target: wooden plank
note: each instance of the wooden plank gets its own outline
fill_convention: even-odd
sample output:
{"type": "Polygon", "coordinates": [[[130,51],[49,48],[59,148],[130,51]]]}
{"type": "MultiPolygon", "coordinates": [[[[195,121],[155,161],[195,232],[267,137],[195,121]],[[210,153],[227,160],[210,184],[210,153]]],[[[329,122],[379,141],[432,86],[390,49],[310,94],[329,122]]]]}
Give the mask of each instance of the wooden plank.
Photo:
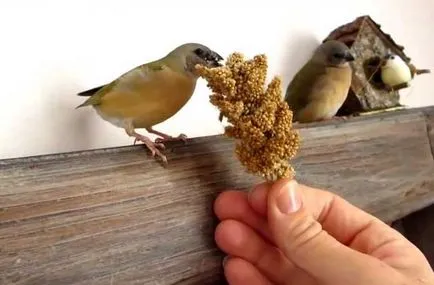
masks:
{"type": "Polygon", "coordinates": [[[429,137],[431,148],[431,153],[434,158],[434,112],[432,112],[432,109],[428,109],[425,112],[426,117],[427,115],[427,130],[429,137]]]}
{"type": "MultiPolygon", "coordinates": [[[[170,144],[168,150],[169,167],[164,168],[147,156],[141,145],[0,161],[0,273],[0,284],[221,284],[223,280],[221,269],[222,253],[214,246],[213,233],[216,222],[212,210],[212,203],[218,193],[229,188],[247,189],[261,179],[245,173],[233,154],[233,141],[221,136],[190,139],[188,144],[170,144]]],[[[303,142],[298,156],[294,163],[299,181],[334,191],[359,206],[386,221],[392,221],[434,203],[434,164],[428,133],[433,124],[434,107],[430,107],[350,119],[346,122],[325,122],[300,126],[303,142]]]]}

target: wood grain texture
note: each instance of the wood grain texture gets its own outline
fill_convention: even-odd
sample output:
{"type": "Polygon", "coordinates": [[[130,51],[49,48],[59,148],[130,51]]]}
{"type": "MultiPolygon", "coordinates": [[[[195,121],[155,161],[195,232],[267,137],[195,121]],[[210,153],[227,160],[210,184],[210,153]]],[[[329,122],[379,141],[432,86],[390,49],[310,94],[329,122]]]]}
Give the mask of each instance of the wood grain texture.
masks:
{"type": "MultiPolygon", "coordinates": [[[[169,164],[165,169],[148,156],[142,146],[134,146],[6,160],[0,161],[0,284],[222,284],[221,253],[214,244],[213,233],[216,223],[212,210],[212,204],[217,194],[229,188],[247,189],[261,180],[245,172],[233,154],[234,142],[222,136],[190,139],[185,146],[181,143],[168,145],[167,153],[169,164]]],[[[299,181],[338,193],[351,202],[386,221],[392,221],[432,204],[434,200],[434,163],[432,152],[434,107],[353,118],[345,122],[329,122],[301,125],[302,146],[294,163],[299,181]]]]}
{"type": "Polygon", "coordinates": [[[429,137],[431,148],[431,153],[434,158],[434,112],[430,111],[429,112],[429,108],[426,113],[427,119],[428,120],[427,125],[427,130],[429,137]]]}

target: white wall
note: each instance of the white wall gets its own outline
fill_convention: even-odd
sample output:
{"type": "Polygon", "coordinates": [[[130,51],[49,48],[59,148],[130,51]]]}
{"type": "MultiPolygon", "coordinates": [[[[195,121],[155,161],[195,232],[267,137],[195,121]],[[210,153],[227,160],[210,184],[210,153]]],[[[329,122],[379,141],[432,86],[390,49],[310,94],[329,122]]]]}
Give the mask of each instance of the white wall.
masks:
{"type": "MultiPolygon", "coordinates": [[[[186,0],[180,1],[73,0],[68,1],[28,0],[1,1],[0,8],[0,74],[1,78],[0,131],[0,158],[7,158],[132,144],[132,140],[124,132],[100,119],[91,108],[75,110],[84,98],[75,96],[77,92],[108,82],[134,66],[162,56],[178,44],[193,41],[207,45],[225,57],[233,51],[240,51],[249,56],[264,52],[269,56],[270,75],[279,74],[283,76],[284,88],[315,47],[331,30],[364,14],[369,14],[400,44],[405,45],[407,53],[420,68],[434,68],[434,0],[370,0],[350,1],[346,0],[260,1],[223,1],[186,0]]],[[[208,91],[202,79],[191,101],[173,118],[160,125],[159,129],[176,135],[182,131],[191,137],[216,134],[222,131],[217,111],[208,101],[208,91]]],[[[434,105],[434,75],[422,75],[413,82],[413,87],[403,92],[403,103],[413,106],[434,105]]]]}

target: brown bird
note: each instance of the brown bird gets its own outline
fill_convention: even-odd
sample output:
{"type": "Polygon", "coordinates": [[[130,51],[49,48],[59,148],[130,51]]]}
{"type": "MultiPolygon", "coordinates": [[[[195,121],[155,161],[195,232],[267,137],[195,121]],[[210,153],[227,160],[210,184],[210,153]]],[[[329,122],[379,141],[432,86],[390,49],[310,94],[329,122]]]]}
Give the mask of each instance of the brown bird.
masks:
{"type": "Polygon", "coordinates": [[[296,74],[288,86],[286,92],[285,99],[293,113],[293,121],[301,123],[305,123],[330,119],[334,117],[346,99],[351,84],[352,76],[352,70],[349,62],[355,60],[349,49],[344,43],[335,40],[331,40],[323,43],[317,48],[311,58],[296,74]]]}
{"type": "Polygon", "coordinates": [[[139,66],[127,72],[108,84],[79,93],[78,96],[92,96],[76,108],[92,106],[101,118],[116,126],[124,129],[128,135],[144,143],[151,152],[153,156],[157,155],[167,164],[167,159],[158,148],[164,149],[164,142],[176,140],[185,140],[186,136],[182,134],[176,137],[154,130],[153,126],[167,120],[178,112],[189,100],[193,94],[199,77],[196,73],[195,66],[199,64],[209,67],[216,67],[222,65],[218,62],[223,59],[220,55],[203,45],[195,43],[190,43],[179,46],[162,58],[139,66]],[[136,132],[135,128],[145,128],[148,132],[161,136],[154,143],[147,137],[136,132]]]}

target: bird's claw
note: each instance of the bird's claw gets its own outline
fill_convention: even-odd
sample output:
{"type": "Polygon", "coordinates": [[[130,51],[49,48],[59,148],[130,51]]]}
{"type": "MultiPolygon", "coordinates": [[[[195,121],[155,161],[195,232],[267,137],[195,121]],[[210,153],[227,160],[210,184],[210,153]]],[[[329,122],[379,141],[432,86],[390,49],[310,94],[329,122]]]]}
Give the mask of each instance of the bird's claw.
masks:
{"type": "Polygon", "coordinates": [[[140,141],[144,143],[151,153],[152,157],[156,157],[154,156],[160,157],[164,164],[166,164],[168,163],[167,158],[159,149],[163,150],[165,149],[165,145],[163,143],[153,142],[148,138],[140,135],[139,135],[135,137],[134,144],[138,141],[140,141]]]}
{"type": "Polygon", "coordinates": [[[180,141],[180,140],[184,142],[185,144],[187,141],[187,136],[185,134],[181,134],[176,137],[171,137],[171,136],[160,138],[155,139],[155,143],[160,143],[160,144],[165,142],[176,141],[180,141]]]}
{"type": "MultiPolygon", "coordinates": [[[[154,145],[162,150],[165,150],[165,145],[163,143],[156,140],[154,144],[154,145]]],[[[135,143],[142,141],[138,138],[135,138],[133,145],[137,144],[135,143]]]]}
{"type": "Polygon", "coordinates": [[[167,164],[168,163],[167,158],[165,155],[160,152],[161,151],[157,149],[156,145],[153,146],[155,147],[149,147],[148,145],[148,148],[151,152],[152,157],[153,157],[157,156],[161,158],[164,164],[167,164]]]}

